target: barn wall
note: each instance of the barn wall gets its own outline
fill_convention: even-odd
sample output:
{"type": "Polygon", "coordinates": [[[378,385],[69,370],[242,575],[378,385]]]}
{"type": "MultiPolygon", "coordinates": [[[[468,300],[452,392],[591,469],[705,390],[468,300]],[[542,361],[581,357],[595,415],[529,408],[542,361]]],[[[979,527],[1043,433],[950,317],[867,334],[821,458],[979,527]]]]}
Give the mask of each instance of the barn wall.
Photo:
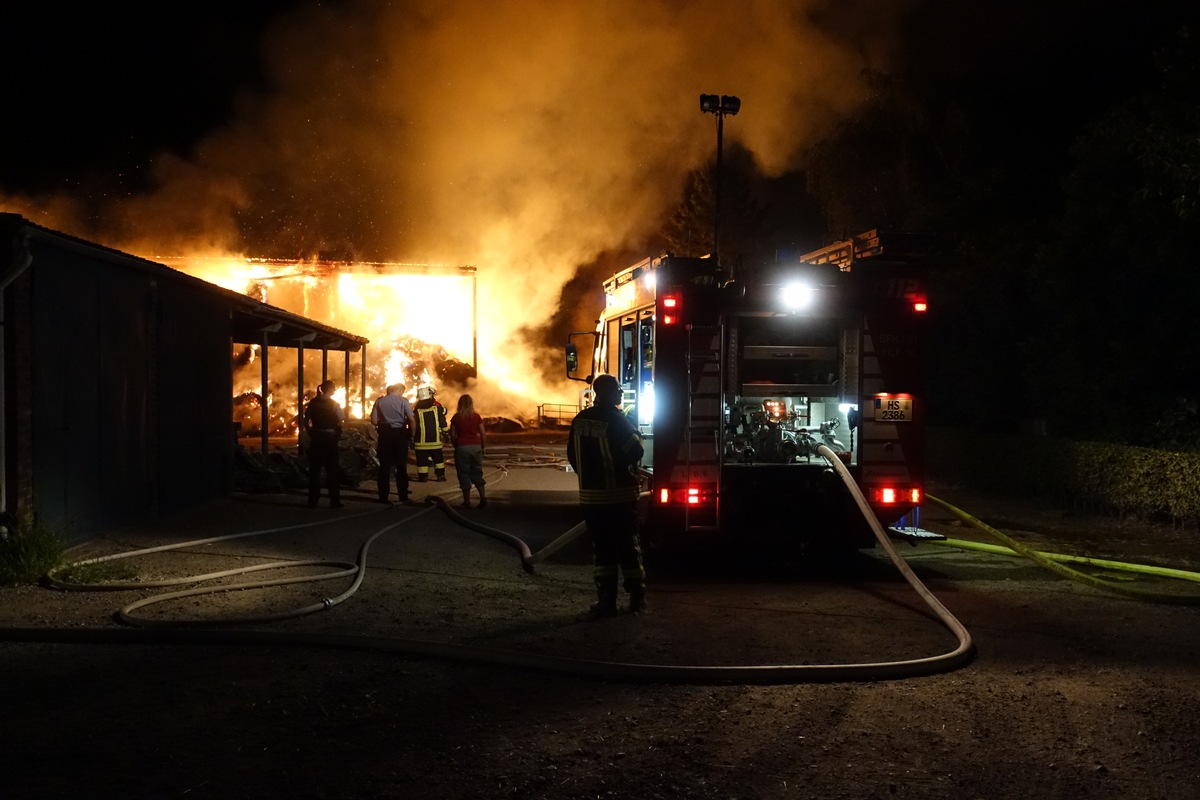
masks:
{"type": "Polygon", "coordinates": [[[230,335],[230,310],[226,301],[165,283],[158,289],[156,374],[158,463],[162,512],[167,513],[231,493],[233,488],[234,441],[232,419],[232,345],[230,335]]]}
{"type": "Polygon", "coordinates": [[[29,340],[32,354],[29,377],[33,400],[31,418],[32,496],[38,519],[74,543],[109,525],[150,520],[230,493],[233,484],[232,387],[229,301],[131,266],[35,241],[32,245],[29,340]]]}
{"type": "MultiPolygon", "coordinates": [[[[126,523],[149,522],[233,492],[234,458],[232,340],[269,328],[290,342],[313,333],[310,322],[150,262],[34,226],[12,214],[0,214],[0,276],[3,280],[3,401],[0,473],[4,493],[2,514],[20,517],[30,514],[72,544],[126,523]]],[[[333,330],[331,338],[341,342],[348,334],[333,330]]]]}
{"type": "Polygon", "coordinates": [[[82,539],[107,524],[153,517],[159,511],[154,461],[145,457],[157,451],[157,432],[153,425],[151,374],[148,366],[153,327],[152,311],[154,288],[149,275],[34,242],[32,274],[33,409],[32,426],[34,496],[39,520],[61,531],[68,540],[82,539]]]}
{"type": "Polygon", "coordinates": [[[30,302],[32,278],[27,272],[18,277],[4,292],[4,420],[4,473],[6,508],[29,509],[33,507],[33,491],[32,470],[21,467],[32,464],[32,420],[33,396],[31,380],[32,346],[31,337],[17,334],[31,328],[31,306],[30,302]]]}

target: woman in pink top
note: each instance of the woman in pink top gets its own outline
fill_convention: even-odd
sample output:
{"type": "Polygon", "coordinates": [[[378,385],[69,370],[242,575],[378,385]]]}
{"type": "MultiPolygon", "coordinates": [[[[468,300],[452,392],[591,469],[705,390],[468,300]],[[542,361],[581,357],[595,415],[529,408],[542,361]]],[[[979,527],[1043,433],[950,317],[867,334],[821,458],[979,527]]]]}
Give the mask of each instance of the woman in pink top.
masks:
{"type": "Polygon", "coordinates": [[[462,508],[471,508],[470,491],[472,484],[476,488],[479,497],[478,508],[484,508],[487,504],[484,488],[486,484],[483,474],[483,463],[485,448],[485,429],[482,417],[475,411],[472,397],[468,393],[459,397],[456,413],[450,423],[450,436],[454,449],[455,467],[463,498],[462,508]]]}

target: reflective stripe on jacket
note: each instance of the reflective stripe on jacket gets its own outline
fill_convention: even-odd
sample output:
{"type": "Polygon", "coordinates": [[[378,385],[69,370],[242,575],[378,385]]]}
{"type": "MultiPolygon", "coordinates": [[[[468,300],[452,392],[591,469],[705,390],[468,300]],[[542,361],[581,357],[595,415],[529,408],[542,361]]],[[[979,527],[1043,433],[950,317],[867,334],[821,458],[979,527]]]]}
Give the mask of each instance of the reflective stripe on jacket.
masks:
{"type": "Polygon", "coordinates": [[[568,447],[568,460],[578,475],[580,503],[585,505],[636,502],[639,492],[639,483],[632,469],[640,460],[644,452],[640,437],[631,422],[615,407],[594,406],[579,413],[572,424],[568,447]]]}
{"type": "Polygon", "coordinates": [[[437,404],[422,408],[419,403],[415,410],[414,449],[435,449],[443,447],[442,436],[448,429],[444,407],[437,404]]]}

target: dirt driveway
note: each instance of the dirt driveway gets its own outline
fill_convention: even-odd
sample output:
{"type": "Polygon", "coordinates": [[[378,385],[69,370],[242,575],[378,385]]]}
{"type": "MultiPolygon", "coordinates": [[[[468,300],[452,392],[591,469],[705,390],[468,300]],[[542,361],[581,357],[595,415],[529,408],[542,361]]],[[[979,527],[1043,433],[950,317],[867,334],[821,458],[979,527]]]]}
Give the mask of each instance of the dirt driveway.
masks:
{"type": "MultiPolygon", "coordinates": [[[[969,663],[915,677],[822,679],[776,668],[918,661],[954,651],[957,641],[879,550],[820,569],[756,559],[701,569],[651,572],[652,614],[585,624],[573,619],[591,600],[588,547],[581,537],[527,573],[513,544],[494,533],[513,533],[535,553],[577,524],[572,479],[545,448],[516,447],[495,456],[490,508],[465,512],[483,531],[465,527],[438,506],[380,507],[364,489],[338,510],[305,508],[301,496],[245,496],[198,511],[152,531],[121,531],[88,546],[89,553],[114,552],[258,531],[270,532],[151,553],[136,560],[141,583],[277,561],[334,563],[290,568],[277,574],[338,572],[338,563],[366,563],[355,592],[352,577],[174,599],[129,611],[150,628],[115,623],[114,612],[174,587],[80,593],[29,587],[0,590],[4,798],[669,798],[1195,798],[1200,774],[1200,613],[1195,606],[1142,602],[1072,583],[1022,560],[928,544],[899,549],[915,573],[970,634],[977,653],[969,663]],[[330,608],[300,617],[240,625],[230,617],[277,614],[330,599],[330,608]],[[760,667],[762,674],[688,673],[695,667],[760,667]],[[179,620],[215,623],[177,632],[179,620]]],[[[937,494],[1037,548],[1197,570],[1196,533],[1068,515],[1063,510],[978,497],[943,486],[937,494]]],[[[1121,581],[1157,591],[1200,594],[1200,587],[1122,573],[1121,581]]],[[[982,540],[942,511],[925,510],[924,528],[982,540]]],[[[416,486],[422,495],[454,488],[452,483],[416,486]]],[[[277,577],[275,571],[214,580],[277,577]]]]}

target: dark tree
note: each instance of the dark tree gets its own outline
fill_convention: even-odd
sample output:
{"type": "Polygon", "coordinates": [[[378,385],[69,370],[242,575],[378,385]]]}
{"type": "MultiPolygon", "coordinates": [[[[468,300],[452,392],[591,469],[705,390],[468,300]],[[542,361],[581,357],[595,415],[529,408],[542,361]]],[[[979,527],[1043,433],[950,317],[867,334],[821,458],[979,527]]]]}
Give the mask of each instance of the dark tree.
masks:
{"type": "Polygon", "coordinates": [[[1183,35],[1177,45],[1159,56],[1160,76],[1156,86],[1118,105],[1082,133],[1073,150],[1075,165],[1065,184],[1067,198],[1059,235],[1039,263],[1041,309],[1051,324],[1046,342],[1072,342],[1072,348],[1048,347],[1036,365],[1043,384],[1057,387],[1054,410],[1072,433],[1152,446],[1200,448],[1200,327],[1195,324],[1200,293],[1200,272],[1195,267],[1195,244],[1200,234],[1200,136],[1200,108],[1193,99],[1200,95],[1200,59],[1193,38],[1183,35]]]}
{"type": "MultiPolygon", "coordinates": [[[[720,246],[723,266],[741,279],[773,262],[782,251],[796,252],[824,245],[824,231],[816,205],[808,192],[805,173],[796,170],[779,176],[765,175],[751,153],[735,142],[722,157],[720,246]]],[[[715,223],[715,161],[689,173],[682,188],[680,201],[669,214],[660,232],[666,250],[678,256],[703,256],[712,252],[715,223]]]]}

